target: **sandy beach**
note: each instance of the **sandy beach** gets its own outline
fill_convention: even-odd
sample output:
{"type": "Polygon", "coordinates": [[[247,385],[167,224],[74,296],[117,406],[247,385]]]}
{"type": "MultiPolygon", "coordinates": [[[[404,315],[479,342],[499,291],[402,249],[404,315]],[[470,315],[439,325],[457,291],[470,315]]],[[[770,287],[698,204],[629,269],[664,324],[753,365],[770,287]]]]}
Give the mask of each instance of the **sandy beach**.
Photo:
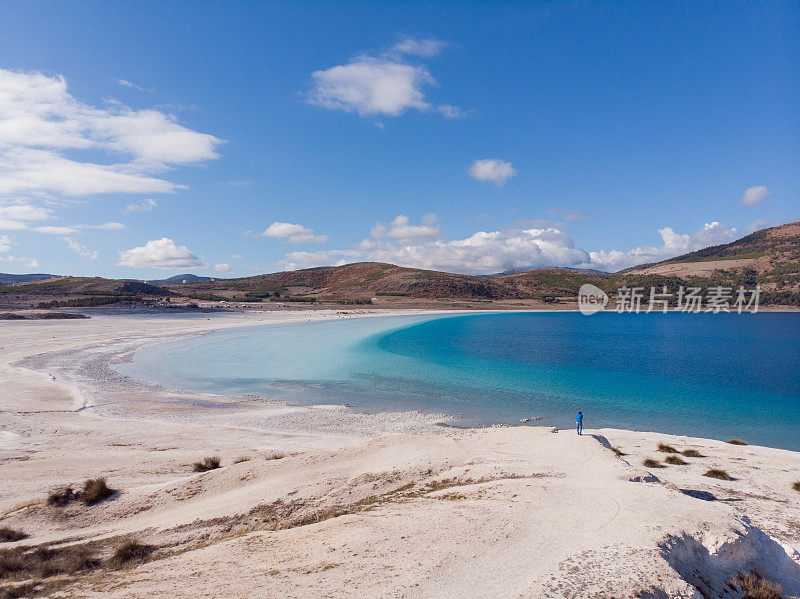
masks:
{"type": "Polygon", "coordinates": [[[98,311],[86,320],[0,321],[0,526],[25,532],[23,540],[0,544],[0,549],[39,546],[88,548],[101,562],[83,573],[57,575],[33,582],[21,576],[0,582],[0,593],[17,586],[23,596],[200,597],[742,597],[730,578],[753,570],[782,587],[786,597],[800,597],[800,495],[791,485],[800,479],[800,452],[649,432],[586,428],[583,436],[544,425],[459,429],[440,425],[448,415],[407,412],[364,414],[344,406],[294,406],[259,396],[223,397],[168,389],[122,377],[107,366],[146,345],[227,328],[284,322],[383,315],[389,311],[342,310],[151,314],[98,311]],[[48,506],[44,499],[54,489],[104,475],[116,494],[94,505],[48,506]],[[146,558],[116,568],[104,565],[122,542],[132,538],[150,547],[146,558]],[[658,443],[697,452],[703,457],[683,457],[685,464],[645,469],[644,459],[665,460],[658,443]],[[219,455],[222,468],[194,473],[193,462],[219,455]],[[703,477],[709,469],[725,470],[733,480],[703,477]]]}

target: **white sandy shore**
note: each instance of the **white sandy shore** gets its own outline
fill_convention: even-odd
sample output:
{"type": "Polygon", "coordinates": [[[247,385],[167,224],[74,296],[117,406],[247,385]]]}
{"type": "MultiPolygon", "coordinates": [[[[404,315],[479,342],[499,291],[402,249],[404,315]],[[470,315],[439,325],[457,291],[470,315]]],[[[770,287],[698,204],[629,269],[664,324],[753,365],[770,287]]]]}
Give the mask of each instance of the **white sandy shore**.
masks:
{"type": "Polygon", "coordinates": [[[119,378],[105,364],[143,345],[221,328],[364,314],[319,311],[169,316],[95,314],[90,320],[0,322],[0,525],[23,530],[31,536],[10,546],[51,542],[96,543],[105,556],[126,536],[159,546],[151,561],[121,570],[101,569],[65,582],[62,596],[179,597],[379,597],[739,597],[727,583],[735,572],[754,570],[783,586],[787,596],[800,596],[800,496],[790,485],[800,478],[800,453],[659,434],[616,430],[587,431],[583,437],[542,426],[461,430],[438,428],[441,416],[416,413],[360,414],[342,407],[295,407],[248,397],[226,398],[176,392],[119,378]],[[35,501],[55,487],[103,474],[120,493],[96,506],[48,507],[35,501]],[[700,451],[704,458],[685,458],[689,465],[648,470],[639,465],[645,457],[664,458],[655,448],[659,442],[700,451]],[[191,463],[208,455],[221,455],[224,468],[201,474],[191,473],[191,463]],[[701,476],[709,468],[725,468],[735,480],[720,481],[701,476]],[[616,446],[626,455],[619,457],[607,447],[616,446]],[[244,454],[250,461],[231,463],[244,454]]]}

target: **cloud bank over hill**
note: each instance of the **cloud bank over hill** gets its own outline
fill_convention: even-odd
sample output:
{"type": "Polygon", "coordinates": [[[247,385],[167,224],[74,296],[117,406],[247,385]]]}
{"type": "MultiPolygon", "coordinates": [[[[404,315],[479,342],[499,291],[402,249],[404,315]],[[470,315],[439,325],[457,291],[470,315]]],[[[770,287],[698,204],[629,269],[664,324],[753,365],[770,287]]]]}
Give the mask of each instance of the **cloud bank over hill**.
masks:
{"type": "Polygon", "coordinates": [[[292,269],[364,261],[386,262],[403,266],[472,274],[488,274],[515,268],[530,268],[556,266],[599,269],[611,272],[639,264],[661,260],[712,245],[730,242],[738,237],[738,230],[718,222],[706,223],[702,229],[690,234],[677,234],[670,226],[657,230],[662,240],[662,245],[637,247],[629,250],[587,251],[576,247],[572,238],[563,230],[554,226],[537,228],[523,228],[498,231],[479,231],[463,239],[444,239],[440,231],[436,215],[428,215],[418,224],[412,224],[408,216],[399,215],[388,224],[376,223],[369,237],[362,240],[353,249],[312,252],[289,252],[280,264],[283,268],[292,269]]]}

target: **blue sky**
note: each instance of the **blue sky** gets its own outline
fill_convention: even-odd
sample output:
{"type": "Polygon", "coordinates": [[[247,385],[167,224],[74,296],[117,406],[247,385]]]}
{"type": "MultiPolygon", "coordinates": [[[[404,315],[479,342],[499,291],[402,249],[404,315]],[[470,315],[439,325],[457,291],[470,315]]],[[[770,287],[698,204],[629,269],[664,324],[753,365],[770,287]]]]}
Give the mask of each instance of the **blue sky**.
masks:
{"type": "Polygon", "coordinates": [[[800,3],[779,3],[313,3],[25,2],[0,3],[0,271],[157,278],[180,272],[234,276],[369,259],[461,272],[496,272],[510,267],[564,265],[614,270],[737,238],[759,228],[800,218],[800,3]]]}

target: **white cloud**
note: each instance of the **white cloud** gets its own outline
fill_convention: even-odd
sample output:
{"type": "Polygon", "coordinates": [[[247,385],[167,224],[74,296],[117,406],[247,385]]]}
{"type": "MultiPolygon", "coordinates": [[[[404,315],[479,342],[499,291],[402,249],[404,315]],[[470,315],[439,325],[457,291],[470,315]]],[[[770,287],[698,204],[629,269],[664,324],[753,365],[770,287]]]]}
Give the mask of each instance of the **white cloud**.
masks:
{"type": "Polygon", "coordinates": [[[214,265],[214,270],[217,272],[226,273],[231,271],[231,268],[229,264],[225,263],[219,263],[214,265]]]}
{"type": "Polygon", "coordinates": [[[31,229],[32,230],[39,233],[57,235],[69,235],[77,233],[78,229],[76,227],[56,226],[38,226],[31,229]]]}
{"type": "Polygon", "coordinates": [[[197,268],[204,265],[200,258],[186,247],[177,245],[172,239],[163,238],[159,240],[150,240],[144,246],[136,247],[120,253],[120,258],[118,265],[140,269],[145,268],[170,269],[181,268],[197,268]]]}
{"type": "Polygon", "coordinates": [[[18,263],[25,267],[32,268],[37,268],[39,265],[39,261],[34,258],[23,257],[9,256],[0,256],[0,261],[10,263],[18,263]]]}
{"type": "Polygon", "coordinates": [[[396,53],[413,55],[426,58],[438,55],[447,44],[442,41],[434,39],[417,39],[410,37],[406,37],[391,48],[396,53]]]}
{"type": "Polygon", "coordinates": [[[149,92],[151,93],[155,91],[153,88],[145,88],[134,83],[123,79],[118,80],[119,85],[137,90],[143,92],[149,92]]]}
{"type": "Polygon", "coordinates": [[[704,228],[691,234],[677,234],[670,226],[657,230],[664,243],[660,246],[638,247],[626,252],[617,250],[590,252],[590,261],[579,266],[614,272],[626,268],[642,264],[660,261],[710,246],[728,243],[739,237],[737,229],[716,221],[704,224],[704,228]]]}
{"type": "Polygon", "coordinates": [[[747,188],[739,202],[740,205],[754,205],[762,203],[767,198],[772,195],[771,191],[765,186],[755,186],[747,188]]]}
{"type": "Polygon", "coordinates": [[[316,235],[312,229],[296,224],[275,221],[260,235],[267,237],[284,239],[291,243],[325,243],[328,239],[328,235],[316,235]]]}
{"type": "Polygon", "coordinates": [[[493,183],[498,187],[502,187],[508,179],[513,177],[517,174],[511,162],[505,161],[498,159],[483,159],[481,160],[475,160],[469,168],[469,175],[476,180],[489,181],[493,183]]]}
{"type": "Polygon", "coordinates": [[[391,263],[405,266],[475,274],[487,274],[514,268],[577,264],[588,259],[588,253],[574,247],[572,239],[559,229],[529,229],[506,231],[478,232],[465,239],[451,240],[412,241],[405,243],[395,243],[366,239],[358,245],[368,260],[391,263]]]}
{"type": "Polygon", "coordinates": [[[705,224],[701,230],[691,234],[679,234],[667,226],[659,230],[662,246],[638,247],[630,251],[606,250],[590,252],[577,248],[569,235],[556,226],[534,227],[501,231],[479,231],[463,239],[447,240],[440,238],[434,215],[426,217],[421,225],[411,225],[408,218],[400,215],[387,226],[380,223],[371,231],[371,237],[363,240],[354,249],[286,253],[282,266],[289,270],[314,266],[337,265],[365,260],[391,263],[403,266],[475,274],[490,274],[514,268],[527,268],[563,266],[615,271],[632,266],[666,259],[702,248],[732,241],[738,237],[738,230],[716,221],[705,224]]]}
{"type": "Polygon", "coordinates": [[[376,239],[387,238],[405,240],[437,237],[439,234],[439,228],[436,222],[438,217],[434,214],[428,214],[423,217],[420,225],[411,225],[409,217],[403,215],[399,215],[387,226],[382,223],[376,223],[371,230],[371,236],[376,239]]]}
{"type": "Polygon", "coordinates": [[[73,239],[69,237],[64,237],[64,240],[67,244],[70,249],[79,255],[93,260],[99,258],[99,252],[89,249],[85,246],[77,242],[73,239]]]}
{"type": "Polygon", "coordinates": [[[326,250],[328,251],[310,252],[300,251],[290,252],[285,255],[285,259],[279,263],[284,270],[295,270],[320,266],[338,266],[363,259],[362,252],[354,250],[326,250]]]}
{"type": "Polygon", "coordinates": [[[28,221],[40,221],[49,219],[52,212],[52,210],[35,206],[28,204],[13,204],[9,205],[0,205],[0,230],[19,230],[28,229],[28,221]]]}
{"type": "Polygon", "coordinates": [[[361,116],[381,115],[398,116],[409,110],[426,112],[434,108],[447,117],[463,116],[463,112],[456,107],[448,105],[437,107],[426,100],[424,87],[437,83],[425,66],[411,64],[403,60],[402,54],[430,57],[438,53],[443,44],[435,40],[416,40],[408,38],[395,45],[390,52],[376,56],[359,55],[346,64],[334,66],[324,70],[319,70],[312,73],[313,86],[308,95],[308,102],[328,109],[356,112],[361,116]]]}
{"type": "Polygon", "coordinates": [[[0,254],[5,254],[0,256],[0,262],[13,263],[18,263],[26,267],[35,268],[39,266],[38,260],[34,258],[22,257],[7,255],[10,250],[13,243],[8,235],[0,235],[0,254]]]}
{"type": "Polygon", "coordinates": [[[107,222],[100,225],[88,225],[80,226],[80,228],[92,229],[113,231],[114,230],[125,230],[126,226],[122,223],[116,222],[107,222]]]}
{"type": "Polygon", "coordinates": [[[156,199],[148,198],[141,201],[142,202],[128,204],[123,211],[124,214],[140,213],[151,212],[157,205],[156,199]]]}
{"type": "Polygon", "coordinates": [[[78,196],[108,193],[145,193],[173,191],[181,186],[153,175],[176,165],[199,163],[218,157],[215,148],[221,141],[212,136],[194,131],[178,123],[174,117],[156,110],[136,110],[112,101],[101,107],[90,106],[68,93],[65,78],[37,73],[20,73],[0,68],[0,196],[22,192],[78,196]],[[66,154],[75,151],[84,151],[79,157],[66,154]],[[85,151],[91,152],[89,159],[85,151]]]}

